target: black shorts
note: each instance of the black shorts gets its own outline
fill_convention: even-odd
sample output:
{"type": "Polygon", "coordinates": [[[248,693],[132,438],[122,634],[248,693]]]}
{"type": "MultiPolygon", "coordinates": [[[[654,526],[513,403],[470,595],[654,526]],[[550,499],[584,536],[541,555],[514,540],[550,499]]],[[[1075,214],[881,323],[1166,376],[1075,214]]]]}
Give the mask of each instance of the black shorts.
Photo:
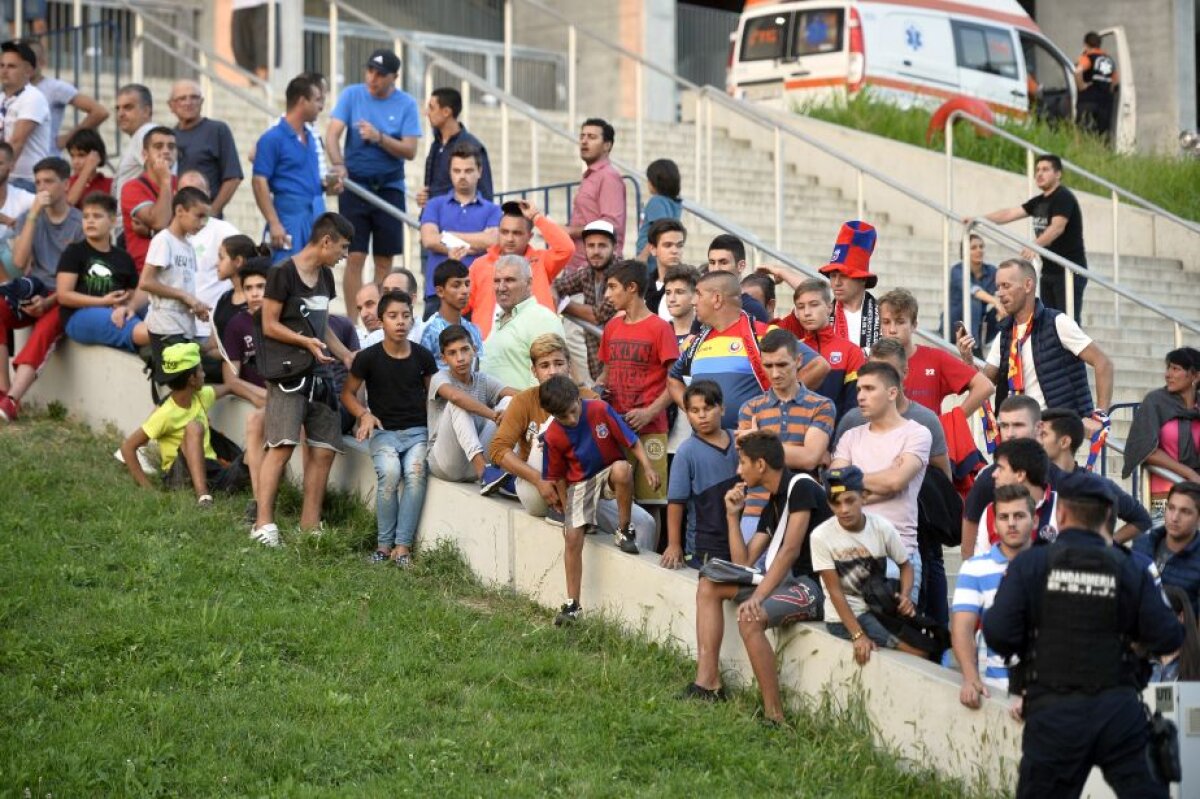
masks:
{"type": "MultiPolygon", "coordinates": [[[[391,256],[403,253],[403,223],[347,190],[339,196],[339,213],[353,225],[354,232],[349,249],[351,253],[365,253],[369,251],[378,256],[391,256]]],[[[374,192],[378,197],[402,210],[407,209],[403,190],[385,188],[374,192]]],[[[363,180],[351,178],[363,185],[363,180]]]]}
{"type": "MultiPolygon", "coordinates": [[[[212,459],[205,458],[206,482],[209,492],[236,493],[251,485],[249,471],[243,460],[243,455],[239,454],[234,460],[227,465],[212,459]]],[[[190,470],[181,451],[167,473],[163,475],[164,486],[171,489],[191,488],[190,470]]]]}

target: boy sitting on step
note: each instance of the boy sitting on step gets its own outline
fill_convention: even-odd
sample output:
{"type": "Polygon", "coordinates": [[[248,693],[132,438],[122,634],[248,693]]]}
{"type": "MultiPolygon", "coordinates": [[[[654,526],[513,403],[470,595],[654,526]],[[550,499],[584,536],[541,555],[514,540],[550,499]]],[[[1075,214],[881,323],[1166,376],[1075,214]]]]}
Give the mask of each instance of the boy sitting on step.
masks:
{"type": "Polygon", "coordinates": [[[162,352],[161,366],[171,393],[143,424],[126,438],[121,447],[121,454],[128,470],[137,484],[148,489],[152,484],[140,465],[137,450],[153,440],[158,442],[165,485],[171,489],[191,484],[202,508],[210,507],[214,501],[209,489],[233,493],[246,485],[249,476],[240,453],[228,464],[222,464],[213,448],[207,413],[217,399],[229,393],[225,385],[205,386],[199,344],[187,342],[167,346],[162,352]]]}

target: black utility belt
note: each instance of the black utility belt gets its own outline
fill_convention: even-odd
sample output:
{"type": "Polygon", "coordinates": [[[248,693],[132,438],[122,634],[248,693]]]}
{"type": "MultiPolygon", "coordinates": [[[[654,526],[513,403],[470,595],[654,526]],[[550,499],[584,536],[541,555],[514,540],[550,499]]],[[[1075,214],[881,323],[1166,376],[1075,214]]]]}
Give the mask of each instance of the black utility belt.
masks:
{"type": "Polygon", "coordinates": [[[1068,700],[1086,698],[1096,698],[1107,695],[1119,693],[1127,693],[1132,697],[1137,697],[1138,691],[1133,685],[1122,684],[1116,686],[1091,690],[1079,688],[1063,689],[1043,688],[1032,696],[1026,695],[1025,706],[1025,712],[1042,709],[1068,700]]]}

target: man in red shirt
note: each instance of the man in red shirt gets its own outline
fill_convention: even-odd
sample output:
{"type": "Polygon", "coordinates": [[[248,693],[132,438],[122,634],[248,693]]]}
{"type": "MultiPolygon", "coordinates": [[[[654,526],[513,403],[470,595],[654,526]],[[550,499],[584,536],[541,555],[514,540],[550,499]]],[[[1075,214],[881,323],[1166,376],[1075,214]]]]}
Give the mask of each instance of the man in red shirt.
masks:
{"type": "Polygon", "coordinates": [[[815,391],[833,401],[839,417],[857,404],[857,371],[866,361],[862,349],[845,337],[837,335],[830,320],[833,298],[829,284],[825,280],[815,278],[802,281],[794,287],[794,312],[773,320],[772,324],[793,333],[801,342],[819,353],[830,365],[830,371],[815,391]]]}
{"type": "Polygon", "coordinates": [[[897,339],[904,345],[908,358],[908,372],[904,382],[904,393],[910,399],[940,415],[945,398],[969,392],[961,405],[964,414],[969,417],[993,394],[995,387],[984,375],[947,351],[937,347],[913,344],[913,333],[917,326],[919,305],[913,294],[906,289],[898,288],[885,293],[879,300],[881,329],[884,336],[897,339]]]}
{"type": "Polygon", "coordinates": [[[137,178],[126,182],[121,190],[120,205],[122,213],[126,250],[133,259],[139,275],[143,267],[151,239],[156,233],[169,225],[173,217],[172,202],[176,187],[176,179],[172,172],[176,159],[177,151],[174,131],[164,125],[148,130],[143,139],[143,156],[146,170],[137,178]]]}

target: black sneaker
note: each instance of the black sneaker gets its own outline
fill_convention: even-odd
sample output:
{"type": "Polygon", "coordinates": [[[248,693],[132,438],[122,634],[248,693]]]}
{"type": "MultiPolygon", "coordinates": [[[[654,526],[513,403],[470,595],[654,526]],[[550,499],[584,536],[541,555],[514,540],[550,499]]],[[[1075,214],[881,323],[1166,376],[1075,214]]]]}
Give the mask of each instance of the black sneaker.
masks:
{"type": "Polygon", "coordinates": [[[569,603],[562,605],[554,620],[554,626],[564,626],[573,624],[579,620],[582,609],[577,600],[573,600],[569,603]]]}
{"type": "Polygon", "coordinates": [[[615,534],[615,543],[621,551],[630,554],[639,554],[639,549],[636,543],[635,529],[632,523],[628,523],[624,528],[619,528],[615,534]]]}
{"type": "Polygon", "coordinates": [[[565,517],[563,512],[550,507],[544,520],[555,526],[562,527],[564,526],[565,517]]]}
{"type": "Polygon", "coordinates": [[[679,699],[691,699],[708,702],[720,702],[727,700],[727,695],[723,687],[712,689],[705,688],[693,682],[683,689],[679,695],[679,699]]]}

